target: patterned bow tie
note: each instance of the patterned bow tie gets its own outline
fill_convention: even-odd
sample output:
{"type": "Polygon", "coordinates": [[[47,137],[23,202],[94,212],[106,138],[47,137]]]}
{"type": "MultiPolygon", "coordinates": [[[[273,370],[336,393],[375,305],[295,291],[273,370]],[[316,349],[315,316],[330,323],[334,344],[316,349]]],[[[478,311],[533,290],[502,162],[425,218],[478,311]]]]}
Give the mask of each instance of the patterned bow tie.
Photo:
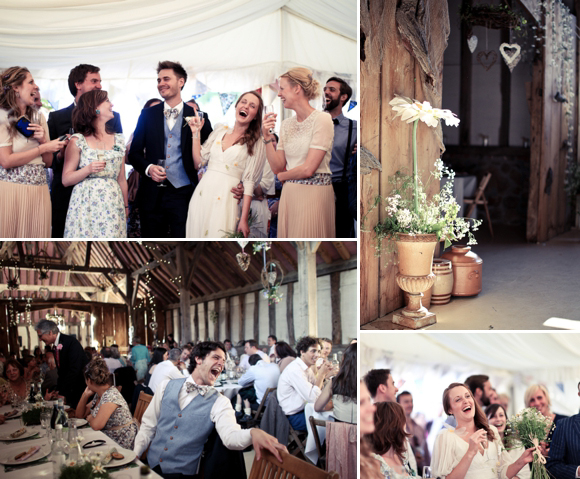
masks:
{"type": "Polygon", "coordinates": [[[205,396],[205,394],[213,387],[209,386],[202,386],[195,383],[190,382],[186,382],[186,390],[188,394],[197,391],[201,396],[205,396]]]}
{"type": "Polygon", "coordinates": [[[179,112],[176,107],[172,109],[168,109],[164,110],[164,115],[166,119],[169,119],[170,117],[177,118],[179,112]]]}
{"type": "Polygon", "coordinates": [[[335,119],[332,119],[334,125],[338,125],[339,124],[339,120],[337,118],[333,118],[335,119]]]}

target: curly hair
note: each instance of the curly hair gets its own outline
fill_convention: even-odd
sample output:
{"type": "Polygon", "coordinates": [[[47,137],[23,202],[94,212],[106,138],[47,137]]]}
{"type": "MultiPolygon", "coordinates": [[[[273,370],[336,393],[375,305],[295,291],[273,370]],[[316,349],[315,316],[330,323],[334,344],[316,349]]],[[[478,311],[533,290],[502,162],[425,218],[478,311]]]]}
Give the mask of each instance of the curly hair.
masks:
{"type": "Polygon", "coordinates": [[[304,93],[305,97],[309,100],[317,98],[320,94],[320,84],[313,76],[312,72],[308,69],[303,67],[295,67],[282,74],[280,78],[284,78],[288,80],[292,86],[299,85],[304,93]]]}
{"type": "MultiPolygon", "coordinates": [[[[93,123],[98,116],[97,111],[98,106],[100,105],[108,99],[108,93],[103,90],[92,90],[81,95],[77,104],[72,113],[72,122],[75,133],[82,133],[85,137],[93,135],[96,133],[96,128],[93,123]]],[[[110,126],[106,124],[105,127],[107,133],[110,134],[113,132],[110,126]]]]}
{"type": "Polygon", "coordinates": [[[242,94],[235,103],[235,108],[245,95],[251,94],[255,96],[259,101],[257,114],[252,121],[251,121],[242,137],[235,142],[241,145],[245,144],[248,150],[248,154],[251,156],[254,152],[254,147],[256,143],[260,138],[262,122],[263,102],[261,95],[255,91],[249,91],[242,94]]]}
{"type": "Polygon", "coordinates": [[[296,349],[298,353],[299,354],[307,352],[310,347],[315,346],[319,346],[319,344],[318,339],[309,336],[305,336],[305,337],[300,338],[297,344],[296,345],[296,349]]]}
{"type": "Polygon", "coordinates": [[[376,454],[383,455],[392,448],[401,459],[406,450],[406,439],[411,435],[405,432],[406,420],[404,410],[397,402],[381,402],[376,404],[376,410],[374,415],[375,431],[368,436],[372,449],[376,454]]]}
{"type": "Polygon", "coordinates": [[[226,355],[226,350],[224,345],[220,342],[214,341],[205,341],[199,343],[195,345],[191,353],[190,358],[190,362],[188,370],[190,374],[194,371],[197,365],[195,358],[199,357],[202,361],[207,355],[216,350],[221,349],[226,355]]]}
{"type": "Polygon", "coordinates": [[[85,381],[89,379],[94,383],[98,385],[103,385],[108,383],[111,374],[104,359],[99,358],[95,358],[90,361],[85,367],[84,372],[85,381]]]}
{"type": "MultiPolygon", "coordinates": [[[[17,133],[16,124],[22,113],[17,101],[18,96],[14,88],[21,86],[24,82],[28,73],[30,73],[28,69],[24,67],[15,66],[3,70],[0,74],[0,108],[7,111],[10,125],[9,129],[11,138],[17,133]]],[[[23,114],[30,119],[33,117],[33,107],[27,106],[23,114]]]]}
{"type": "Polygon", "coordinates": [[[4,365],[4,375],[3,373],[4,378],[8,380],[7,374],[7,370],[9,366],[15,367],[20,372],[20,376],[24,378],[24,368],[20,362],[15,359],[9,359],[4,365]]]}
{"type": "Polygon", "coordinates": [[[352,401],[356,401],[357,397],[357,344],[355,343],[349,346],[345,351],[339,371],[332,382],[332,394],[341,395],[346,398],[350,398],[352,401]]]}

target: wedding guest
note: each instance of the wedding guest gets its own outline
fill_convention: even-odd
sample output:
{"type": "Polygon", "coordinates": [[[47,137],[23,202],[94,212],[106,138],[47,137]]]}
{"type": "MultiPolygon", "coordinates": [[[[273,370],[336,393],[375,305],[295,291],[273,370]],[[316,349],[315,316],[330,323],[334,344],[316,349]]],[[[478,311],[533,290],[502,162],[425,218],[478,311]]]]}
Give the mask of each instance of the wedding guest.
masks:
{"type": "Polygon", "coordinates": [[[510,397],[508,394],[503,393],[499,395],[500,404],[501,404],[505,411],[509,411],[510,397]]]}
{"type": "Polygon", "coordinates": [[[38,87],[29,71],[22,67],[11,67],[0,72],[0,238],[49,238],[51,229],[51,211],[50,198],[45,168],[52,165],[52,154],[64,147],[66,141],[49,141],[48,128],[44,117],[34,110],[34,101],[38,87]]]}
{"type": "MultiPolygon", "coordinates": [[[[556,413],[552,413],[551,408],[551,402],[549,393],[546,387],[540,384],[533,384],[526,389],[524,396],[524,402],[527,407],[534,407],[544,416],[550,419],[553,425],[557,425],[560,420],[569,417],[556,413]]],[[[549,446],[554,432],[554,428],[552,428],[547,436],[545,445],[547,455],[550,450],[549,446]]]]}
{"type": "Polygon", "coordinates": [[[101,355],[107,366],[111,374],[115,372],[116,369],[123,367],[123,366],[119,359],[113,358],[112,351],[110,347],[104,347],[101,351],[101,355]]]}
{"type": "Polygon", "coordinates": [[[232,346],[232,343],[230,339],[225,339],[224,343],[226,350],[226,354],[230,355],[232,359],[234,359],[238,357],[238,353],[236,349],[232,346]]]}
{"type": "Polygon", "coordinates": [[[74,186],[69,205],[65,227],[65,238],[123,238],[127,237],[126,224],[128,212],[127,183],[125,174],[124,157],[125,144],[123,134],[114,134],[107,124],[113,117],[113,106],[108,98],[107,92],[102,90],[93,90],[82,95],[73,113],[73,126],[76,132],[70,139],[66,152],[62,180],[64,186],[74,186]]]}
{"type": "Polygon", "coordinates": [[[141,427],[136,439],[134,450],[138,457],[149,447],[147,456],[148,462],[155,472],[165,477],[191,477],[196,473],[204,444],[215,427],[224,445],[230,450],[242,450],[253,444],[257,460],[261,459],[262,450],[267,449],[281,462],[279,450],[286,450],[275,438],[256,428],[242,430],[236,422],[234,410],[229,399],[215,390],[212,386],[223,370],[225,359],[225,347],[220,343],[208,341],[197,344],[192,352],[190,366],[190,377],[166,381],[159,385],[158,392],[143,415],[141,427]]]}
{"type": "Polygon", "coordinates": [[[284,184],[279,208],[278,231],[278,238],[308,238],[335,237],[335,218],[334,195],[331,178],[330,161],[334,134],[331,116],[327,113],[318,111],[309,105],[309,101],[319,96],[320,88],[311,71],[297,66],[282,75],[279,80],[280,88],[278,96],[282,99],[285,107],[295,111],[296,115],[283,121],[280,133],[280,140],[277,151],[271,145],[273,134],[269,131],[274,128],[276,115],[272,113],[266,115],[262,127],[267,157],[273,171],[284,184]]]}
{"type": "Polygon", "coordinates": [[[121,355],[119,350],[119,346],[115,344],[112,344],[110,348],[111,356],[111,358],[119,361],[120,365],[119,367],[126,367],[127,365],[126,361],[121,355]]]}
{"type": "Polygon", "coordinates": [[[253,339],[244,341],[244,351],[245,355],[241,359],[239,366],[241,369],[245,370],[249,369],[250,366],[248,361],[250,356],[254,354],[258,354],[264,362],[270,362],[269,358],[267,354],[260,350],[259,350],[257,341],[253,339]]]}
{"type": "MultiPolygon", "coordinates": [[[[495,426],[500,436],[502,444],[506,451],[510,457],[512,462],[514,462],[526,451],[522,446],[518,447],[513,446],[508,439],[506,432],[507,420],[507,413],[501,404],[494,403],[489,406],[484,410],[490,425],[495,426]]],[[[529,467],[523,467],[517,474],[518,479],[529,479],[531,475],[531,471],[529,467]]]]}
{"type": "Polygon", "coordinates": [[[353,344],[346,348],[340,368],[336,376],[328,381],[321,394],[315,402],[314,409],[319,412],[324,410],[328,403],[332,400],[332,409],[335,420],[341,422],[347,422],[353,424],[357,424],[357,409],[356,405],[357,393],[357,344],[353,344]]]}
{"type": "Polygon", "coordinates": [[[150,387],[149,385],[152,375],[156,369],[157,365],[168,359],[168,355],[169,353],[167,349],[163,347],[156,347],[153,352],[152,357],[151,355],[151,360],[148,365],[148,371],[144,379],[144,384],[150,387]]]}
{"type": "Polygon", "coordinates": [[[417,476],[417,471],[413,469],[409,461],[406,445],[409,435],[406,431],[406,421],[404,412],[401,406],[395,402],[381,402],[376,404],[376,411],[374,415],[375,430],[369,437],[371,448],[374,453],[373,455],[380,464],[380,469],[386,479],[396,479],[417,476]]]}
{"type": "Polygon", "coordinates": [[[269,348],[268,353],[268,355],[271,359],[273,355],[275,358],[275,346],[277,342],[277,337],[274,335],[269,335],[267,339],[267,344],[269,348]]]}
{"type": "Polygon", "coordinates": [[[147,374],[148,368],[148,364],[151,358],[148,348],[145,345],[141,344],[141,341],[139,337],[133,337],[133,346],[131,349],[131,361],[136,371],[137,382],[142,382],[147,374]]]}
{"type": "Polygon", "coordinates": [[[295,351],[292,349],[288,343],[282,341],[276,342],[275,354],[280,372],[281,374],[287,366],[296,359],[297,355],[295,351]]]}
{"type": "Polygon", "coordinates": [[[207,163],[207,169],[191,199],[187,222],[187,238],[218,238],[237,232],[243,233],[244,237],[248,237],[250,231],[248,223],[250,207],[255,185],[259,183],[265,161],[264,145],[259,141],[262,118],[263,102],[259,93],[251,91],[241,95],[235,104],[236,118],[233,129],[224,124],[216,127],[202,148],[199,132],[205,121],[195,117],[189,122],[193,137],[193,153],[195,166],[198,170],[201,165],[207,163]],[[244,189],[241,214],[238,210],[238,204],[232,191],[241,181],[244,189]]]}
{"type": "Polygon", "coordinates": [[[394,385],[394,380],[389,369],[375,369],[370,371],[365,375],[364,380],[371,396],[375,403],[387,401],[396,401],[396,395],[399,389],[394,385]]]}
{"type": "Polygon", "coordinates": [[[247,387],[253,385],[255,391],[256,401],[255,403],[251,404],[252,409],[257,409],[257,407],[261,402],[265,392],[269,388],[273,388],[277,387],[278,382],[280,375],[280,370],[276,364],[263,361],[261,357],[257,354],[253,354],[249,358],[250,367],[238,381],[238,384],[243,387],[247,387]]]}
{"type": "Polygon", "coordinates": [[[516,476],[520,470],[533,460],[532,452],[533,448],[528,449],[514,462],[506,451],[502,451],[501,439],[497,430],[494,426],[490,426],[479,404],[470,390],[465,384],[453,383],[445,389],[443,396],[443,405],[445,413],[454,416],[457,422],[457,429],[443,429],[436,438],[432,456],[431,469],[434,477],[447,477],[451,479],[476,479],[484,477],[499,477],[503,479],[510,479],[516,476]]]}
{"type": "Polygon", "coordinates": [[[255,238],[267,238],[269,235],[269,230],[271,215],[268,203],[268,197],[275,194],[275,176],[272,171],[268,162],[265,161],[261,177],[254,191],[250,207],[251,216],[254,220],[250,226],[250,237],[255,238]]]}
{"type": "Polygon", "coordinates": [[[11,401],[13,397],[17,397],[21,401],[25,401],[28,397],[33,379],[25,379],[25,369],[19,362],[13,359],[11,359],[6,362],[4,373],[5,383],[0,386],[0,398],[3,398],[3,403],[11,401]]]}
{"type": "Polygon", "coordinates": [[[352,217],[349,210],[347,172],[348,161],[356,147],[357,141],[357,121],[346,118],[343,114],[343,108],[352,95],[352,88],[342,79],[338,77],[330,77],[323,89],[325,100],[325,109],[332,117],[334,128],[334,138],[330,163],[330,168],[332,172],[332,184],[335,196],[336,238],[347,238],[354,237],[354,224],[357,219],[352,217]]]}
{"type": "Polygon", "coordinates": [[[185,229],[190,199],[198,181],[192,154],[192,136],[190,128],[186,128],[185,118],[195,115],[193,108],[182,101],[181,92],[187,80],[187,72],[179,62],[163,61],[157,65],[157,88],[164,103],[142,110],[135,132],[129,155],[129,161],[141,176],[137,197],[141,219],[141,233],[143,238],[160,237],[185,238],[185,229]],[[165,167],[157,164],[159,160],[165,160],[165,167]],[[166,186],[159,186],[162,182],[166,186]]]}
{"type": "MultiPolygon", "coordinates": [[[[48,119],[48,126],[51,139],[55,140],[63,135],[68,134],[73,126],[72,115],[74,109],[78,103],[80,98],[84,93],[95,90],[101,90],[101,83],[100,68],[90,64],[79,64],[69,72],[68,83],[69,89],[74,99],[73,103],[62,109],[50,112],[48,119]]],[[[53,177],[51,192],[52,208],[52,238],[63,238],[71,194],[74,187],[62,185],[62,176],[66,149],[62,149],[59,153],[55,155],[52,163],[53,177]]],[[[109,130],[119,134],[123,133],[119,114],[114,111],[114,117],[108,123],[109,130]]]]}
{"type": "Polygon", "coordinates": [[[116,442],[124,449],[133,449],[135,440],[138,430],[137,424],[133,418],[126,401],[116,387],[110,385],[110,372],[104,360],[99,358],[93,360],[85,367],[84,372],[86,387],[76,408],[75,417],[86,419],[93,430],[101,431],[116,442]],[[94,394],[94,398],[90,404],[87,403],[94,394]]]}
{"type": "Polygon", "coordinates": [[[182,352],[180,348],[173,348],[167,354],[167,359],[157,365],[152,374],[148,384],[149,388],[155,393],[159,384],[168,379],[178,379],[184,377],[177,366],[180,360],[182,352]]]}
{"type": "Polygon", "coordinates": [[[430,465],[431,460],[429,450],[427,444],[425,430],[414,419],[410,418],[413,411],[413,396],[408,391],[404,391],[397,395],[396,400],[401,406],[405,412],[407,430],[410,434],[409,439],[413,453],[417,461],[417,465],[418,471],[423,471],[423,467],[430,465]]]}
{"type": "Polygon", "coordinates": [[[360,479],[378,479],[384,477],[380,470],[379,463],[372,455],[368,440],[368,436],[375,432],[374,415],[376,407],[373,403],[369,392],[364,381],[360,380],[360,479]]]}
{"type": "Polygon", "coordinates": [[[465,380],[465,384],[468,386],[471,391],[473,396],[478,404],[482,409],[492,404],[490,398],[492,397],[494,390],[491,384],[489,377],[485,375],[474,375],[469,377],[465,380]]]}
{"type": "Polygon", "coordinates": [[[39,338],[47,345],[52,345],[55,350],[58,375],[58,393],[66,398],[66,404],[75,409],[84,389],[84,379],[83,370],[88,361],[87,357],[79,341],[73,336],[61,333],[56,323],[50,320],[43,319],[39,322],[35,328],[39,338]]]}

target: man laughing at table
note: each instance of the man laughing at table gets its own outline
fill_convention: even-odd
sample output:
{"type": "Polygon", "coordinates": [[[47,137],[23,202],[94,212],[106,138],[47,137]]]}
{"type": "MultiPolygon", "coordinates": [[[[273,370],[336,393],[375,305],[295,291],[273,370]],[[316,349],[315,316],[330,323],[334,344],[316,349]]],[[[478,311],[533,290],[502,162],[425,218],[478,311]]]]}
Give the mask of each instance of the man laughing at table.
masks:
{"type": "Polygon", "coordinates": [[[212,387],[224,368],[225,356],[225,348],[222,343],[208,341],[197,344],[191,353],[189,370],[191,374],[187,378],[167,380],[159,385],[153,398],[142,419],[141,428],[135,440],[135,451],[138,457],[150,446],[147,458],[150,466],[166,479],[184,479],[197,477],[201,454],[206,441],[215,427],[224,445],[230,450],[242,450],[253,444],[257,459],[261,458],[261,449],[267,449],[281,461],[279,450],[285,450],[284,446],[278,443],[277,439],[256,428],[243,430],[236,422],[234,411],[229,400],[212,387]]]}

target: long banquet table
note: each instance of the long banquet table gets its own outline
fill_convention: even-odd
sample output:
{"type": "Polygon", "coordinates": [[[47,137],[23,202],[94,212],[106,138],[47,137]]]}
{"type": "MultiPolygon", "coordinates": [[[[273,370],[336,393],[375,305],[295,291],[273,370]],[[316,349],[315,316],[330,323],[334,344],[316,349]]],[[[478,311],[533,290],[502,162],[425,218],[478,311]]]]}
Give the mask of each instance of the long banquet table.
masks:
{"type": "MultiPolygon", "coordinates": [[[[49,461],[45,462],[41,460],[36,462],[29,463],[26,467],[19,466],[19,468],[10,472],[6,472],[6,466],[0,464],[0,478],[8,478],[21,479],[25,476],[27,479],[48,478],[52,479],[53,475],[53,464],[48,456],[49,461]]],[[[39,426],[26,426],[34,431],[38,431],[39,435],[32,439],[26,439],[14,441],[0,441],[0,456],[4,457],[17,454],[32,447],[37,445],[50,448],[49,442],[46,436],[46,431],[39,426]]],[[[117,443],[100,431],[95,431],[89,427],[83,427],[78,429],[79,433],[83,438],[82,444],[92,440],[102,439],[106,442],[104,446],[97,448],[91,450],[93,451],[107,449],[113,447],[120,447],[117,443]]],[[[140,467],[129,467],[111,473],[111,477],[115,479],[138,479],[140,474],[140,467]]],[[[0,426],[0,436],[5,436],[22,427],[22,422],[20,417],[13,419],[7,419],[5,423],[0,426]]],[[[4,406],[0,408],[0,414],[4,414],[11,410],[11,406],[4,406]]],[[[152,478],[158,478],[162,477],[151,471],[152,478]]],[[[133,462],[139,465],[143,464],[139,459],[135,459],[133,462]]]]}

